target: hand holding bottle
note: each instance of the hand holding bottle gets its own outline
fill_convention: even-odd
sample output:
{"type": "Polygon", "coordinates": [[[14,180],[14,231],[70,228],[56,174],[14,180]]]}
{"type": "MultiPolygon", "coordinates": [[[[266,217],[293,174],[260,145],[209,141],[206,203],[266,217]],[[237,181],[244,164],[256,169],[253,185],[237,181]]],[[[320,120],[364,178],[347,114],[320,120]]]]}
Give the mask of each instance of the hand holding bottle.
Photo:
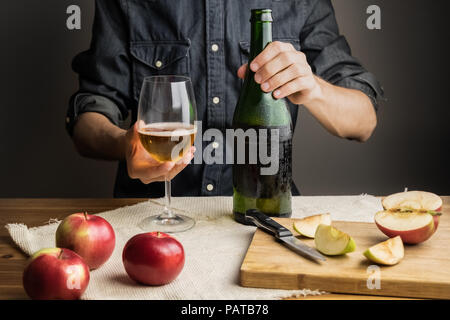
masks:
{"type": "MultiPolygon", "coordinates": [[[[304,53],[298,51],[289,43],[276,41],[269,44],[250,64],[250,69],[255,73],[254,78],[256,83],[260,84],[262,92],[273,92],[273,96],[278,99],[287,97],[293,104],[306,104],[321,97],[322,91],[319,78],[314,75],[304,53]]],[[[238,78],[244,78],[247,67],[247,63],[239,68],[238,73],[238,78]]]]}
{"type": "MultiPolygon", "coordinates": [[[[248,210],[255,209],[269,216],[282,217],[290,217],[292,213],[291,195],[292,173],[292,123],[291,116],[284,99],[275,99],[269,90],[265,92],[260,90],[261,84],[256,82],[253,71],[246,73],[240,96],[234,112],[232,125],[233,129],[252,130],[256,135],[257,141],[245,143],[244,148],[238,148],[235,143],[234,154],[242,154],[248,160],[242,162],[236,161],[233,165],[233,213],[236,221],[246,224],[251,223],[244,217],[248,210]],[[271,160],[261,154],[262,146],[265,146],[265,151],[270,150],[271,160]],[[257,161],[250,161],[250,154],[259,154],[257,161]],[[259,153],[252,147],[258,145],[259,153]]],[[[253,9],[251,13],[251,42],[249,56],[249,61],[264,61],[259,58],[262,53],[266,52],[265,48],[269,48],[272,41],[272,18],[271,9],[253,9]]],[[[241,68],[240,75],[245,75],[245,69],[241,68]]]]}

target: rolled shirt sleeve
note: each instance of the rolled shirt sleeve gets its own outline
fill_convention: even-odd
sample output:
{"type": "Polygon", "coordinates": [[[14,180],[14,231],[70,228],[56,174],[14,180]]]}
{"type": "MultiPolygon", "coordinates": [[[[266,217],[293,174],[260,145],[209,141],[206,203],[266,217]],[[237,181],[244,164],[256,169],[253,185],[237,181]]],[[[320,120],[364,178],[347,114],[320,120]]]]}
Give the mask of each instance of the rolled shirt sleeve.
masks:
{"type": "Polygon", "coordinates": [[[315,74],[325,80],[335,85],[351,89],[359,90],[366,94],[371,100],[375,109],[377,110],[379,101],[383,99],[384,94],[383,89],[373,74],[367,71],[356,58],[352,56],[350,48],[345,38],[339,34],[338,25],[335,16],[333,7],[330,0],[317,0],[315,5],[311,9],[305,25],[300,35],[301,45],[301,49],[305,54],[315,74]]]}
{"type": "Polygon", "coordinates": [[[70,99],[66,120],[66,128],[69,134],[73,135],[73,128],[79,116],[86,112],[96,112],[104,115],[113,123],[117,125],[128,116],[128,109],[132,107],[132,103],[130,91],[130,65],[127,44],[129,43],[126,26],[128,25],[122,9],[123,0],[96,0],[95,7],[95,15],[92,34],[92,40],[89,50],[81,53],[75,57],[72,63],[73,70],[79,74],[79,89],[70,99]]]}

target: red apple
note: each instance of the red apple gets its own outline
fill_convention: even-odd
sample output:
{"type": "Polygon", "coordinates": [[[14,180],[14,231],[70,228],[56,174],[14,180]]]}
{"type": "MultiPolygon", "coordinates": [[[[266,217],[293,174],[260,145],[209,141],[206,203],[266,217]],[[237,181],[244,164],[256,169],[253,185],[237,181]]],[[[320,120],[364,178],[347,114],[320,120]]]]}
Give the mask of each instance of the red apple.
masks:
{"type": "Polygon", "coordinates": [[[136,235],[127,242],[124,248],[122,257],[125,270],[132,279],[143,284],[150,285],[163,285],[169,283],[175,279],[183,269],[185,258],[184,249],[179,241],[167,234],[159,232],[151,232],[136,235]]]}
{"type": "Polygon", "coordinates": [[[375,216],[375,222],[378,228],[386,235],[391,238],[398,236],[400,236],[404,243],[415,244],[420,243],[430,238],[434,233],[436,229],[434,225],[434,220],[432,215],[426,212],[412,211],[384,211],[378,212],[375,216]]]}
{"type": "Polygon", "coordinates": [[[90,279],[89,268],[80,256],[68,249],[53,248],[43,249],[35,253],[30,259],[23,273],[23,285],[26,292],[30,298],[42,300],[55,299],[62,299],[66,300],[79,299],[87,287],[90,279]]]}
{"type": "MultiPolygon", "coordinates": [[[[421,191],[408,191],[406,192],[402,192],[390,195],[382,200],[382,204],[385,210],[389,210],[410,209],[420,211],[440,212],[442,208],[443,201],[439,196],[433,193],[421,191]]],[[[435,230],[439,226],[440,214],[433,214],[434,220],[435,230]]]]}
{"type": "Polygon", "coordinates": [[[115,234],[113,228],[106,220],[99,216],[93,215],[89,215],[86,213],[75,213],[65,218],[60,224],[56,232],[56,247],[67,248],[74,251],[82,257],[91,269],[97,269],[108,260],[114,250],[115,244],[115,234]]]}

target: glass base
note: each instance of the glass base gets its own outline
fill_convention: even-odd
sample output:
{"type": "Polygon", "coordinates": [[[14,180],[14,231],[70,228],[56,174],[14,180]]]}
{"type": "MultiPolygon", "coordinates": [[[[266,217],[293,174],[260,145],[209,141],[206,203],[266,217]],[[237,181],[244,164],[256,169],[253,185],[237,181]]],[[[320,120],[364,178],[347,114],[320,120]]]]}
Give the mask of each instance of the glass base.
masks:
{"type": "Polygon", "coordinates": [[[139,227],[145,231],[150,232],[157,231],[167,233],[173,233],[185,231],[191,229],[195,225],[195,221],[191,218],[184,215],[177,215],[169,216],[164,213],[163,214],[146,218],[139,223],[139,227]]]}

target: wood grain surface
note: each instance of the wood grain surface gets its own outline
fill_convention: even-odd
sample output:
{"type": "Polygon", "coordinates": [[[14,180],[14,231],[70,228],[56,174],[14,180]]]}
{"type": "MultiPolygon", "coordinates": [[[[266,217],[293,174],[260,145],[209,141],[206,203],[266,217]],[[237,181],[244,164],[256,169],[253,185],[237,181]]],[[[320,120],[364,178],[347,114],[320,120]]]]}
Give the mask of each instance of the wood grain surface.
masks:
{"type": "MultiPolygon", "coordinates": [[[[437,232],[427,241],[418,245],[405,245],[405,257],[398,265],[389,267],[385,266],[380,267],[380,289],[370,289],[367,284],[368,277],[375,274],[367,267],[374,265],[361,254],[368,248],[388,238],[380,232],[374,223],[338,222],[333,222],[334,226],[352,236],[355,240],[357,246],[356,251],[343,256],[333,257],[328,257],[327,261],[318,263],[306,259],[293,252],[278,242],[270,235],[260,230],[257,230],[241,267],[241,285],[249,287],[292,289],[311,288],[336,293],[390,296],[421,298],[437,298],[450,299],[450,217],[445,213],[449,211],[449,197],[444,200],[443,212],[437,232]]],[[[293,219],[276,219],[279,223],[292,230],[293,219]]],[[[314,248],[314,240],[298,237],[310,246],[314,248]]]]}
{"type": "MultiPolygon", "coordinates": [[[[46,223],[52,218],[62,219],[66,216],[76,212],[87,211],[90,213],[97,213],[144,201],[147,199],[96,199],[92,198],[82,199],[0,199],[0,299],[28,299],[24,291],[22,285],[22,273],[26,263],[27,258],[17,246],[13,242],[4,226],[9,223],[24,223],[30,227],[39,226],[46,223]]],[[[331,299],[344,300],[379,299],[397,299],[390,297],[381,297],[361,295],[337,294],[327,294],[319,296],[312,296],[296,299],[310,299],[327,300],[331,299]]],[[[446,197],[447,210],[450,202],[450,197],[446,197]]]]}

